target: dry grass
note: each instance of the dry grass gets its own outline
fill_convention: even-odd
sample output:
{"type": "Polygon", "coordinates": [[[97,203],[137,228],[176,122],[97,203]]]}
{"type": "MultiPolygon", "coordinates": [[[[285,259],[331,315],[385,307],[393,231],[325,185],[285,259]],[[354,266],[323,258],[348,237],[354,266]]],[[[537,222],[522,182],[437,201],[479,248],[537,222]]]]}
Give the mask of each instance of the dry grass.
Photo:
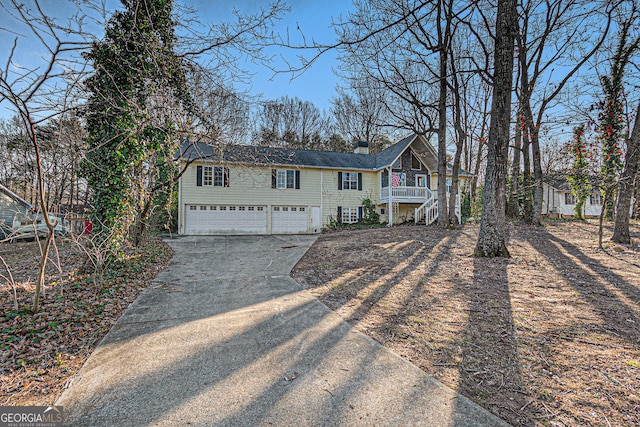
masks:
{"type": "MultiPolygon", "coordinates": [[[[390,229],[345,232],[322,236],[294,269],[294,277],[322,301],[354,326],[441,381],[514,425],[539,426],[625,426],[640,425],[640,252],[610,243],[604,251],[597,249],[597,225],[592,222],[549,222],[542,229],[518,225],[512,227],[509,242],[511,259],[475,259],[471,257],[477,236],[478,225],[467,225],[460,230],[446,231],[431,227],[398,227],[390,229]]],[[[638,240],[640,227],[632,226],[632,235],[638,240]]]]}

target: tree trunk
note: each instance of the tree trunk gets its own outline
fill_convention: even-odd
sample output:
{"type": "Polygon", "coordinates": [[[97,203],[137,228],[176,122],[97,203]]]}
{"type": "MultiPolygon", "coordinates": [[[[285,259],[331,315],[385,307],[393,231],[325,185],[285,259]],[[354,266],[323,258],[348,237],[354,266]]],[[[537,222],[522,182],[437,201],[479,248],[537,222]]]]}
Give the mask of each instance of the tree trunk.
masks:
{"type": "Polygon", "coordinates": [[[609,194],[605,191],[604,196],[604,197],[602,201],[601,212],[599,217],[598,226],[598,247],[599,249],[603,249],[603,223],[605,215],[606,206],[608,201],[609,194]]]}
{"type": "Polygon", "coordinates": [[[438,5],[438,17],[445,20],[445,29],[443,33],[440,22],[438,25],[439,57],[440,66],[439,93],[438,109],[439,113],[438,134],[438,226],[445,228],[449,227],[449,216],[447,206],[447,194],[446,190],[447,168],[446,150],[447,112],[447,91],[448,87],[447,83],[448,63],[448,41],[450,20],[447,13],[443,18],[442,13],[443,5],[441,1],[438,5]]]}
{"type": "Polygon", "coordinates": [[[450,190],[449,209],[449,222],[451,227],[455,227],[458,221],[456,214],[456,204],[459,185],[459,178],[458,173],[460,166],[461,160],[461,151],[459,145],[455,154],[453,163],[452,168],[452,182],[450,190]]]}
{"type": "Polygon", "coordinates": [[[31,138],[36,158],[37,181],[38,189],[38,202],[49,234],[48,235],[42,250],[38,274],[31,311],[36,314],[40,308],[40,293],[44,291],[45,273],[49,255],[50,248],[55,237],[54,229],[55,225],[51,223],[45,198],[44,173],[42,166],[42,160],[41,156],[34,124],[30,116],[24,118],[25,126],[29,126],[31,133],[31,138]]]}
{"type": "Polygon", "coordinates": [[[510,256],[506,246],[506,182],[509,138],[510,132],[510,113],[514,63],[514,44],[517,26],[516,0],[498,0],[497,13],[493,89],[493,94],[488,145],[488,155],[483,200],[482,216],[479,234],[474,256],[479,257],[506,257],[510,256]]]}
{"type": "Polygon", "coordinates": [[[522,184],[520,187],[520,192],[522,203],[523,218],[526,224],[532,224],[533,209],[532,206],[531,193],[532,183],[531,172],[530,137],[528,132],[524,132],[523,135],[522,147],[523,163],[523,179],[522,184]]]}
{"type": "Polygon", "coordinates": [[[532,225],[541,225],[541,218],[543,199],[543,179],[541,162],[541,158],[538,126],[533,126],[530,131],[532,146],[532,155],[534,174],[533,186],[534,186],[533,202],[531,222],[532,225]]]}
{"type": "Polygon", "coordinates": [[[456,136],[456,150],[452,167],[452,181],[450,193],[451,195],[449,202],[449,219],[452,226],[457,223],[456,210],[456,204],[459,185],[459,171],[461,164],[461,157],[464,150],[464,146],[467,139],[467,135],[462,124],[461,90],[458,78],[457,68],[452,50],[451,52],[451,70],[453,87],[454,107],[454,124],[456,136]]]}
{"type": "Polygon", "coordinates": [[[513,157],[511,171],[511,182],[508,202],[507,207],[507,216],[513,219],[519,218],[519,188],[518,184],[522,154],[521,145],[522,138],[521,113],[521,107],[519,107],[517,115],[515,136],[513,150],[513,157]]]}
{"type": "Polygon", "coordinates": [[[629,224],[630,218],[631,200],[634,190],[634,184],[635,176],[640,166],[640,105],[639,103],[631,137],[627,145],[627,150],[624,168],[618,186],[618,196],[616,208],[614,231],[612,241],[625,244],[630,244],[630,237],[629,224]]]}
{"type": "Polygon", "coordinates": [[[480,167],[482,159],[482,155],[484,144],[482,137],[478,141],[478,149],[476,153],[476,158],[473,176],[471,180],[471,193],[472,205],[476,204],[477,198],[478,177],[480,172],[480,167]]]}
{"type": "Polygon", "coordinates": [[[636,219],[640,219],[640,172],[636,172],[635,187],[635,201],[633,209],[633,218],[636,219]]]}

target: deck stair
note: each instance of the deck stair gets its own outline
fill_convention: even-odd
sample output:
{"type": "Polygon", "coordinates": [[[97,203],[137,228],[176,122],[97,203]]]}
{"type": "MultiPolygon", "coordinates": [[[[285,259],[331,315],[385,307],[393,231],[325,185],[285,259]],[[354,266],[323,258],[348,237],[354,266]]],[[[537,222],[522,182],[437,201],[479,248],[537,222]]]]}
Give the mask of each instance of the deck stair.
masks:
{"type": "Polygon", "coordinates": [[[416,223],[421,223],[429,225],[436,221],[438,216],[438,202],[433,192],[430,192],[429,196],[428,196],[426,201],[419,207],[415,209],[414,215],[414,219],[416,223]]]}

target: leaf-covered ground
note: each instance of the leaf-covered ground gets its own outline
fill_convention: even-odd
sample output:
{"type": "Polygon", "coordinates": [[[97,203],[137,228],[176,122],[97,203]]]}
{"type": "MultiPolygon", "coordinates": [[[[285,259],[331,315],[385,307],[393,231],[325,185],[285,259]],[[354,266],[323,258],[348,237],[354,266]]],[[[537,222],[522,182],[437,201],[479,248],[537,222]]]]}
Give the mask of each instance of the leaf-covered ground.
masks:
{"type": "MultiPolygon", "coordinates": [[[[40,311],[34,315],[29,311],[33,296],[34,282],[37,275],[40,250],[37,242],[0,243],[0,255],[9,266],[16,285],[18,309],[14,306],[14,290],[10,283],[0,278],[0,302],[2,309],[0,320],[0,405],[52,405],[62,392],[73,375],[77,373],[96,346],[127,307],[169,261],[172,255],[170,248],[159,239],[152,239],[137,249],[128,249],[124,258],[115,264],[112,271],[106,273],[101,283],[94,283],[93,275],[86,272],[85,258],[72,241],[58,239],[56,247],[52,252],[45,289],[40,311]]],[[[0,274],[8,278],[7,272],[0,262],[0,274]]]]}
{"type": "MultiPolygon", "coordinates": [[[[348,231],[321,236],[294,269],[293,276],[323,302],[354,326],[444,383],[516,426],[640,426],[640,249],[606,243],[605,251],[597,249],[597,226],[595,222],[565,222],[553,221],[540,228],[511,225],[509,244],[512,259],[476,259],[472,257],[479,226],[469,223],[459,230],[447,231],[434,227],[412,226],[378,230],[348,231]]],[[[631,228],[636,245],[640,244],[640,227],[636,225],[631,228]]],[[[605,240],[612,235],[611,228],[606,228],[605,240]]]]}

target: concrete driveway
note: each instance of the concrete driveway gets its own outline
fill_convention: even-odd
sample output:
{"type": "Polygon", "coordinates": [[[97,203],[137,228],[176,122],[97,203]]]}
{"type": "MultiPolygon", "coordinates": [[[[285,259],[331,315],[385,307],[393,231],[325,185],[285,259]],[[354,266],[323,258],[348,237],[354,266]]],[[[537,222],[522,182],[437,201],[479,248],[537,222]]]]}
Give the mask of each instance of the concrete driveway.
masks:
{"type": "Polygon", "coordinates": [[[173,426],[196,425],[262,426],[411,425],[440,426],[500,426],[506,424],[470,401],[436,382],[417,368],[355,330],[298,285],[288,274],[297,261],[315,240],[313,236],[184,237],[169,242],[176,253],[172,263],[130,307],[109,333],[56,404],[63,405],[70,426],[173,426]]]}

